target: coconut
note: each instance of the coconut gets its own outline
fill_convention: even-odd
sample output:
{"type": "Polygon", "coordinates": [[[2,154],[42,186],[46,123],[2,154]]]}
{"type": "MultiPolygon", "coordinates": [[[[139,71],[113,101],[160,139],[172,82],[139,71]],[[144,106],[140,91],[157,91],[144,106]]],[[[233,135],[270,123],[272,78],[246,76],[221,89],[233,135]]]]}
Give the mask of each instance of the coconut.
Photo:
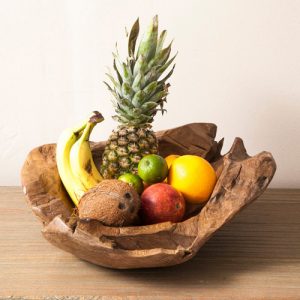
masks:
{"type": "Polygon", "coordinates": [[[132,186],[122,181],[114,179],[104,180],[84,194],[79,203],[78,208],[79,218],[82,220],[97,220],[108,226],[123,226],[130,225],[137,219],[140,206],[140,197],[132,186]]]}

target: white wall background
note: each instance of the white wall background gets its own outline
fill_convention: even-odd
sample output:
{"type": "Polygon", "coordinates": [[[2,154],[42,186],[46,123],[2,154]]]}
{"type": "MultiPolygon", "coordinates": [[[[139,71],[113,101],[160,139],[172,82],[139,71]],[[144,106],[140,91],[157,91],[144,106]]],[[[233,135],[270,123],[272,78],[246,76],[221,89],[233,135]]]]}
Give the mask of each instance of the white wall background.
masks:
{"type": "Polygon", "coordinates": [[[126,44],[124,26],[130,27],[138,15],[143,29],[154,14],[159,13],[161,29],[168,29],[169,39],[175,38],[173,49],[179,51],[175,72],[171,80],[170,94],[167,106],[168,114],[163,117],[158,116],[154,124],[154,130],[169,128],[190,122],[212,122],[218,125],[218,139],[225,137],[224,153],[228,150],[235,136],[243,137],[250,156],[264,150],[271,151],[277,161],[278,169],[271,187],[300,187],[300,0],[229,0],[225,1],[203,0],[157,0],[142,1],[138,0],[106,1],[94,0],[19,0],[1,0],[0,5],[0,161],[0,185],[19,185],[19,172],[26,155],[32,148],[45,143],[55,142],[62,129],[79,121],[93,110],[100,110],[107,120],[94,130],[93,140],[104,140],[116,125],[110,117],[113,113],[108,92],[102,82],[106,68],[112,64],[112,53],[116,41],[124,51],[126,44]]]}

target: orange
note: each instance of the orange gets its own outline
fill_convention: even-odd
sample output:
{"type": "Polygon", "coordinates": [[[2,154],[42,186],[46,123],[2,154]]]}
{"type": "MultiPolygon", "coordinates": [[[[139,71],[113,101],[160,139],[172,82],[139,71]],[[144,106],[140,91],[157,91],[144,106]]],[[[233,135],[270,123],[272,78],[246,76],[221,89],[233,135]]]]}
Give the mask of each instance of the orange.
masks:
{"type": "Polygon", "coordinates": [[[175,154],[170,154],[172,155],[167,155],[169,156],[165,157],[166,162],[167,162],[168,167],[169,169],[171,165],[174,160],[180,156],[175,154]]]}
{"type": "Polygon", "coordinates": [[[208,200],[214,188],[217,179],[216,174],[213,168],[208,161],[198,156],[192,155],[183,155],[173,161],[171,167],[169,171],[168,182],[171,185],[176,189],[182,193],[187,202],[194,204],[202,203],[208,200]]]}
{"type": "Polygon", "coordinates": [[[168,173],[168,166],[164,158],[158,155],[154,154],[151,154],[144,156],[140,161],[138,165],[138,174],[141,178],[142,180],[148,184],[151,184],[161,182],[167,177],[168,173]]]}
{"type": "MultiPolygon", "coordinates": [[[[166,160],[169,170],[170,168],[172,163],[175,159],[179,157],[180,156],[175,154],[171,154],[166,157],[165,158],[165,162],[166,160]]],[[[167,183],[168,182],[168,178],[167,178],[163,181],[167,183]]]]}

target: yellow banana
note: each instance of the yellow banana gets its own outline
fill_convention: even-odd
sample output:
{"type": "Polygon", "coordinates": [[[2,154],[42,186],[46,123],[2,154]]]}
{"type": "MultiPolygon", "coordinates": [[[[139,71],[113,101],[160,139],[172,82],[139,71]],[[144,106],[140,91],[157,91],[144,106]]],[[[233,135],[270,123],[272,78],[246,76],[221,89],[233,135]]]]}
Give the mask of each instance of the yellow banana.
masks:
{"type": "Polygon", "coordinates": [[[58,140],[56,150],[56,160],[59,174],[62,181],[69,195],[76,206],[77,206],[80,199],[85,192],[85,188],[77,178],[73,174],[70,165],[70,152],[72,147],[81,135],[87,124],[86,120],[84,123],[77,127],[72,129],[70,128],[64,130],[61,134],[58,140]]]}
{"type": "Polygon", "coordinates": [[[103,116],[98,112],[94,112],[94,115],[90,118],[85,127],[81,136],[72,147],[70,154],[70,164],[73,175],[78,179],[85,188],[87,190],[93,187],[100,182],[103,178],[97,169],[93,160],[92,154],[89,142],[89,138],[92,131],[96,124],[104,120],[103,116]]]}

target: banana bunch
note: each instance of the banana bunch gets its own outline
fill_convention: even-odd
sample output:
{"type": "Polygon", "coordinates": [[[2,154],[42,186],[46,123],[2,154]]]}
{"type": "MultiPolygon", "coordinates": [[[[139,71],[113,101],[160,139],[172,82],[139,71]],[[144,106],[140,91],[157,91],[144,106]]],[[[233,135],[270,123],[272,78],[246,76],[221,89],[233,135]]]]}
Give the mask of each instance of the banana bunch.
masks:
{"type": "Polygon", "coordinates": [[[89,138],[92,131],[96,124],[101,122],[105,119],[98,111],[94,111],[92,115],[80,125],[73,128],[69,128],[63,131],[58,140],[56,151],[56,159],[59,175],[69,195],[76,206],[78,206],[79,201],[85,192],[96,185],[103,179],[101,175],[98,171],[93,160],[92,154],[89,142],[89,138]]]}

